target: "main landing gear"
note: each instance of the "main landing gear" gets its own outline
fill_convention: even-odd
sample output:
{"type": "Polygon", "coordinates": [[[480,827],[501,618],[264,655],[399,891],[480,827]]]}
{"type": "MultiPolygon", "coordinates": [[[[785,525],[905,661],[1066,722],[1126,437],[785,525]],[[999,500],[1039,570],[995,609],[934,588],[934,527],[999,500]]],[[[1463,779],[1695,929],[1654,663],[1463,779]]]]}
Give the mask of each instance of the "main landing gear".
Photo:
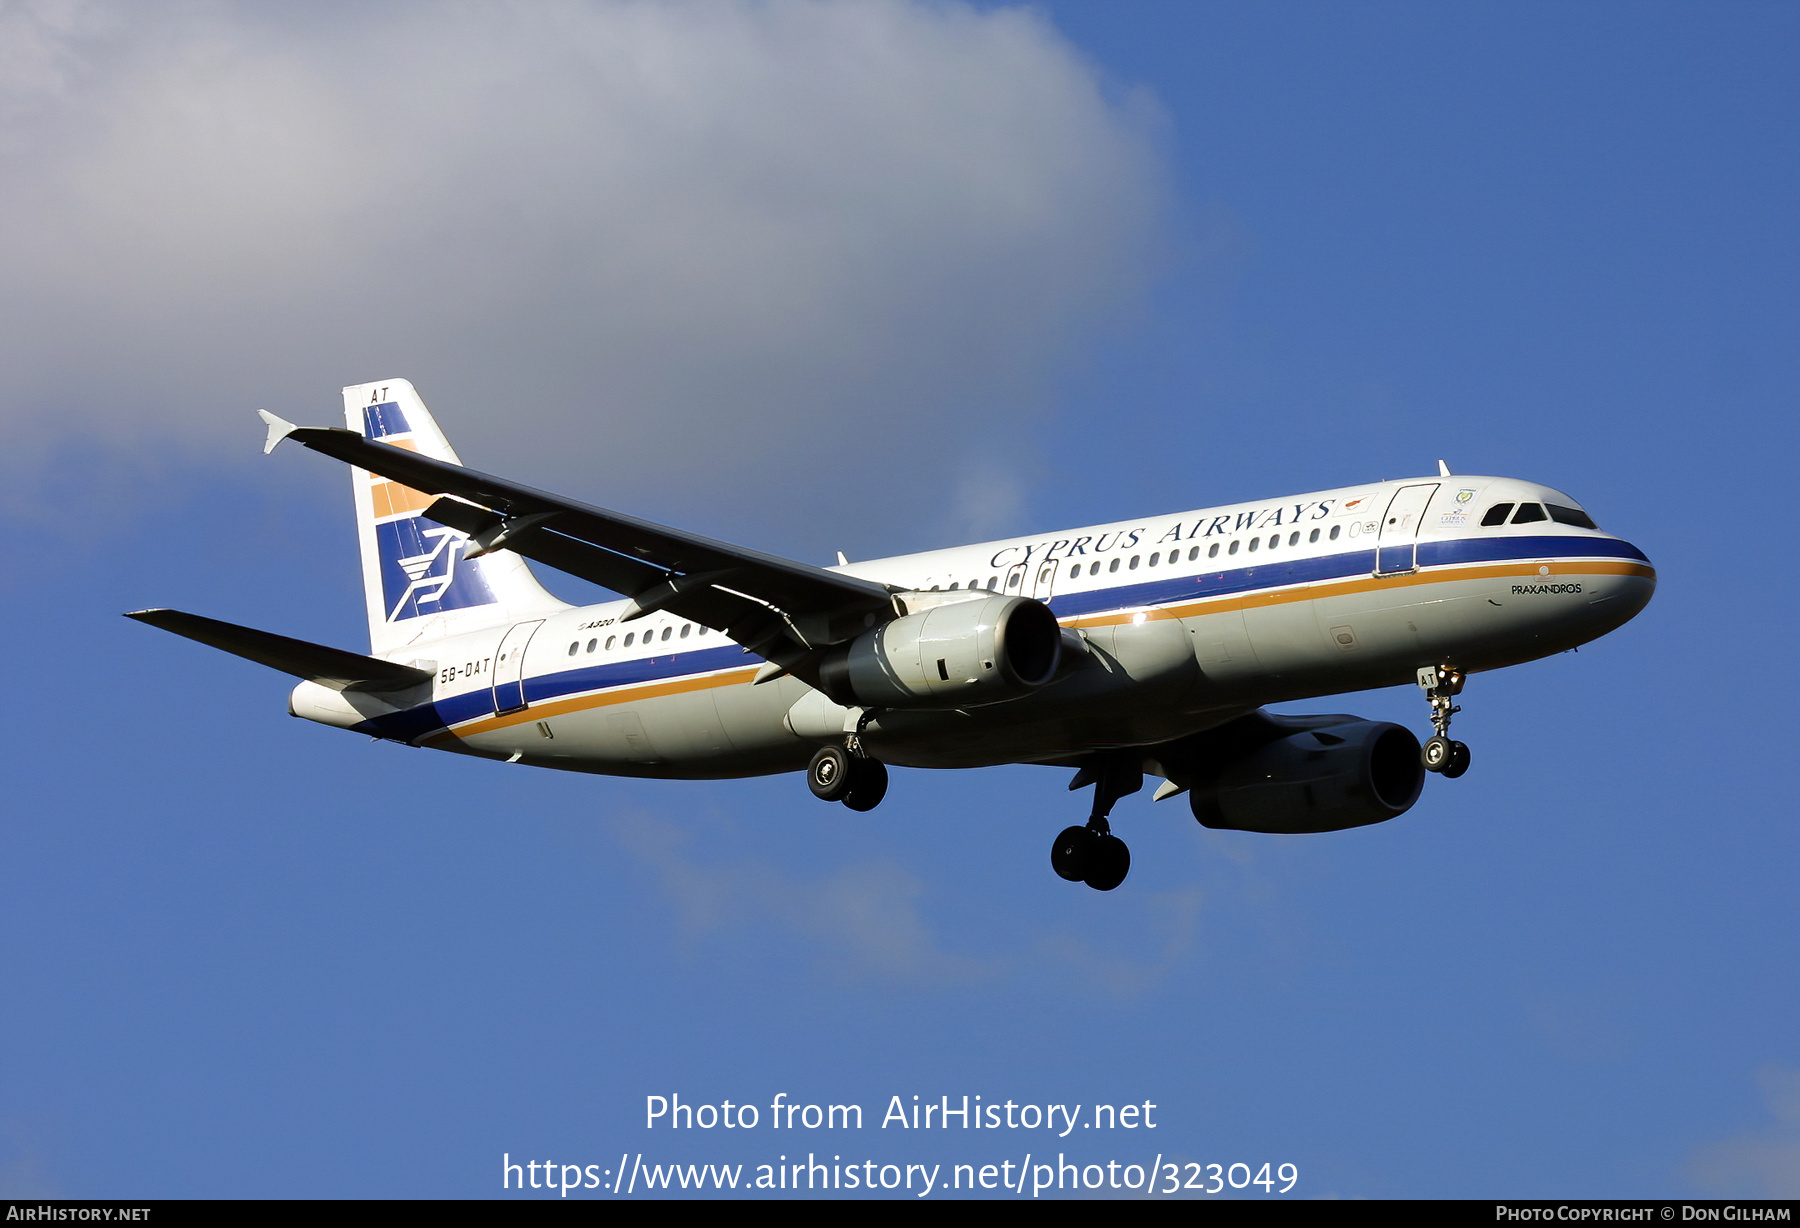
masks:
{"type": "Polygon", "coordinates": [[[884,764],[866,755],[857,741],[852,739],[852,746],[826,745],[816,753],[808,767],[808,785],[815,797],[828,802],[840,801],[851,810],[864,812],[874,809],[884,797],[888,786],[888,774],[884,764]]]}
{"type": "Polygon", "coordinates": [[[1134,764],[1112,763],[1082,769],[1071,783],[1071,790],[1092,782],[1096,788],[1093,807],[1086,826],[1071,826],[1060,833],[1053,844],[1051,861],[1054,871],[1065,880],[1084,882],[1095,890],[1110,891],[1123,882],[1130,869],[1130,855],[1127,845],[1111,832],[1107,817],[1116,800],[1142,788],[1142,770],[1134,764]]]}
{"type": "Polygon", "coordinates": [[[1461,671],[1447,665],[1420,668],[1416,680],[1430,702],[1435,735],[1426,741],[1421,748],[1421,760],[1426,769],[1449,778],[1459,777],[1467,771],[1470,763],[1470,750],[1463,742],[1451,740],[1448,735],[1452,716],[1461,710],[1452,700],[1463,688],[1465,679],[1461,671]]]}

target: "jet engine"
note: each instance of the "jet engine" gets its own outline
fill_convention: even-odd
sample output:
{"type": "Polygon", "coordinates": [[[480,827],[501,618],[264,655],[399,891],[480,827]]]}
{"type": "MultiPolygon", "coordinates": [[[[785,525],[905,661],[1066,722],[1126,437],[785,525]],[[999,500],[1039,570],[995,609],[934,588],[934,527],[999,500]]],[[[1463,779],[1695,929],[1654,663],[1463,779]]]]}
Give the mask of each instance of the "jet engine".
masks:
{"type": "Polygon", "coordinates": [[[846,707],[957,708],[996,703],[1016,698],[1049,683],[1057,675],[1062,649],[1061,629],[1045,604],[1021,596],[985,595],[938,605],[904,615],[828,652],[819,668],[820,688],[831,700],[846,707]]]}
{"type": "Polygon", "coordinates": [[[1262,722],[1283,722],[1275,734],[1302,722],[1317,726],[1246,746],[1240,744],[1193,774],[1189,799],[1196,819],[1206,827],[1270,833],[1310,833],[1339,830],[1386,821],[1407,811],[1420,797],[1424,776],[1419,743],[1413,732],[1396,724],[1352,718],[1281,718],[1258,714],[1262,722]]]}

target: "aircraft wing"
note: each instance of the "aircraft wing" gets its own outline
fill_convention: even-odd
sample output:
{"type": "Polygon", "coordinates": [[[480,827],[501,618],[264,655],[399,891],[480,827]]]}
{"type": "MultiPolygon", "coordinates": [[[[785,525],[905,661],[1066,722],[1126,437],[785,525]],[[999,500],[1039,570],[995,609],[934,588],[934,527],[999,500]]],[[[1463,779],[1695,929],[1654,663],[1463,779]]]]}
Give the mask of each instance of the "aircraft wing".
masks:
{"type": "Polygon", "coordinates": [[[865,629],[871,615],[884,619],[893,613],[893,591],[888,586],[722,542],[563,497],[371,439],[345,428],[298,428],[265,414],[270,423],[270,446],[284,438],[439,498],[423,514],[472,536],[466,558],[504,548],[629,596],[635,604],[624,620],[662,609],[721,631],[751,650],[784,663],[865,629]]]}

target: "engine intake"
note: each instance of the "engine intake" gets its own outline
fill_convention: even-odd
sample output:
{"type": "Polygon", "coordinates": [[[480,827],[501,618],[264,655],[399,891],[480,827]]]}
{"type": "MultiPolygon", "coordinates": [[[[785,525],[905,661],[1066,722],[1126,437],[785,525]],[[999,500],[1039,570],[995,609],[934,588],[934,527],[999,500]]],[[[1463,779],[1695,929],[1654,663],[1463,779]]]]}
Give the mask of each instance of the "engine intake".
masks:
{"type": "Polygon", "coordinates": [[[1310,730],[1267,742],[1230,761],[1210,779],[1191,785],[1190,800],[1196,820],[1210,828],[1286,834],[1334,831],[1381,822],[1402,814],[1418,800],[1425,780],[1418,740],[1409,729],[1390,723],[1359,720],[1310,730]]]}
{"type": "Polygon", "coordinates": [[[937,605],[893,620],[828,653],[818,671],[823,692],[844,707],[953,708],[1004,702],[1035,690],[1055,678],[1062,657],[1061,628],[1044,603],[1017,596],[984,595],[964,601],[937,605]]]}

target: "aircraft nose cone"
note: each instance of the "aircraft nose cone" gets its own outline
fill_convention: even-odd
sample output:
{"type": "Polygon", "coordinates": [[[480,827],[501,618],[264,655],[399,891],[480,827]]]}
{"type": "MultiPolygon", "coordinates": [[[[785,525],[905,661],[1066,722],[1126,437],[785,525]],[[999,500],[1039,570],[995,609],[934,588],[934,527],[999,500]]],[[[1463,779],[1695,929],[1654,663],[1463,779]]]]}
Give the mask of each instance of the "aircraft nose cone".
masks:
{"type": "Polygon", "coordinates": [[[1632,619],[1647,606],[1656,589],[1657,577],[1655,569],[1643,552],[1631,543],[1623,542],[1633,556],[1624,560],[1607,574],[1593,577],[1589,608],[1604,623],[1604,630],[1610,630],[1632,619]]]}

